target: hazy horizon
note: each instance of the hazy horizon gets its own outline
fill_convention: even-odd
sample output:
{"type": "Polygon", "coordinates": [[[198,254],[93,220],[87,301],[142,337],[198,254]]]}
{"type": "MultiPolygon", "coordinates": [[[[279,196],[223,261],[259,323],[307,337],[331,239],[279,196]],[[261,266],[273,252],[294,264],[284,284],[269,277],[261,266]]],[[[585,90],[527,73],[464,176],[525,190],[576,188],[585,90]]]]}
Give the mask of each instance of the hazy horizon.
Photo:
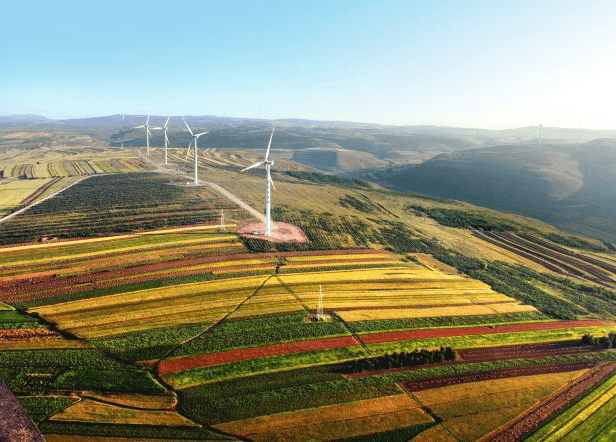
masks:
{"type": "Polygon", "coordinates": [[[247,118],[341,121],[401,126],[412,125],[441,126],[497,130],[534,126],[616,131],[615,90],[612,86],[612,73],[616,71],[616,32],[611,21],[616,4],[601,0],[581,9],[574,1],[547,1],[538,3],[527,1],[505,4],[486,2],[406,2],[402,1],[335,3],[320,1],[303,4],[273,1],[256,4],[242,1],[231,4],[197,2],[179,5],[116,2],[93,4],[66,2],[4,5],[8,19],[0,30],[0,37],[7,43],[0,68],[0,115],[33,114],[62,119],[118,114],[207,115],[247,118]]]}

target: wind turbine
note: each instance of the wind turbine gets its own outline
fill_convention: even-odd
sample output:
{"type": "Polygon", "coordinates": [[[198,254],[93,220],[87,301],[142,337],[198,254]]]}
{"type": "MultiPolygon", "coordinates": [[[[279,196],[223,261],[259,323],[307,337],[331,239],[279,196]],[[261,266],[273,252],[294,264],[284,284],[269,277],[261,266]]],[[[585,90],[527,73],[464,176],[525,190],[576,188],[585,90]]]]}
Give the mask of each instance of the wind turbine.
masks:
{"type": "Polygon", "coordinates": [[[197,156],[198,158],[197,151],[197,141],[199,137],[208,133],[208,131],[202,132],[203,133],[194,134],[193,132],[184,119],[184,122],[186,126],[192,137],[190,142],[189,143],[188,147],[187,156],[191,145],[194,140],[194,158],[195,158],[194,162],[195,184],[196,185],[198,185],[198,169],[197,156]]]}
{"type": "Polygon", "coordinates": [[[149,156],[149,140],[151,135],[150,131],[150,127],[149,123],[150,115],[148,115],[147,118],[145,125],[141,125],[134,128],[145,128],[146,136],[147,155],[149,156]]]}
{"type": "Polygon", "coordinates": [[[540,143],[541,146],[542,144],[542,126],[544,125],[540,124],[539,127],[540,143]]]}
{"type": "Polygon", "coordinates": [[[264,165],[266,170],[266,202],[265,225],[266,233],[265,231],[265,236],[271,236],[271,209],[270,205],[271,201],[271,193],[270,186],[275,187],[272,180],[270,170],[274,162],[269,160],[270,149],[274,133],[274,128],[272,128],[272,131],[264,160],[241,170],[242,172],[264,165]]]}
{"type": "Polygon", "coordinates": [[[169,164],[168,163],[167,156],[167,150],[169,142],[168,136],[167,135],[167,131],[168,123],[170,119],[170,114],[163,127],[152,127],[153,130],[161,130],[161,128],[164,132],[165,149],[164,153],[165,165],[169,164]]]}

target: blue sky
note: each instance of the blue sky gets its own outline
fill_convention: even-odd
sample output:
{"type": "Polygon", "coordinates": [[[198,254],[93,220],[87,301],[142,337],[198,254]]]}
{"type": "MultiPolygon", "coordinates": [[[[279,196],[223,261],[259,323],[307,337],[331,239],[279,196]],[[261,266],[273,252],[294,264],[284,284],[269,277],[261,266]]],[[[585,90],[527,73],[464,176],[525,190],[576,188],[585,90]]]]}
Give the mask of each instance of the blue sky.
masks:
{"type": "Polygon", "coordinates": [[[616,130],[616,25],[616,2],[599,0],[583,6],[580,1],[357,1],[349,2],[321,1],[136,2],[126,1],[94,2],[4,2],[0,30],[0,114],[33,113],[55,118],[107,115],[119,113],[136,114],[213,115],[272,118],[299,118],[354,121],[401,125],[427,124],[496,129],[536,125],[616,130]]]}

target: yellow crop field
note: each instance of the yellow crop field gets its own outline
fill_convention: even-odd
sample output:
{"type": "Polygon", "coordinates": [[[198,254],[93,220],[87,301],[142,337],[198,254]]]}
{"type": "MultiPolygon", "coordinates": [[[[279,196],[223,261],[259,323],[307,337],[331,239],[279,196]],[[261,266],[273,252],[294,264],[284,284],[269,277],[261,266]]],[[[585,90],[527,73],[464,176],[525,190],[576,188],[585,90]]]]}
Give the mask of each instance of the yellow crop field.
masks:
{"type": "Polygon", "coordinates": [[[360,269],[318,272],[308,274],[302,273],[286,274],[280,275],[280,279],[289,284],[304,284],[308,283],[315,284],[330,282],[351,281],[396,281],[401,282],[409,280],[426,279],[460,279],[460,276],[441,274],[440,272],[436,272],[423,269],[410,269],[406,267],[391,267],[380,269],[360,269]]]}
{"type": "Polygon", "coordinates": [[[410,426],[433,422],[432,418],[420,408],[419,404],[414,401],[406,394],[396,395],[312,408],[260,417],[215,425],[217,429],[235,434],[240,434],[256,441],[278,439],[294,440],[300,437],[312,440],[332,440],[344,437],[357,436],[387,431],[410,426]]]}
{"type": "Polygon", "coordinates": [[[176,426],[195,427],[199,425],[173,411],[168,411],[127,408],[97,401],[89,399],[83,399],[50,418],[50,420],[55,421],[87,422],[94,423],[124,424],[143,425],[176,426]]]}
{"type": "Polygon", "coordinates": [[[353,266],[360,265],[375,265],[387,263],[396,263],[396,261],[389,259],[378,259],[373,260],[369,260],[355,261],[348,260],[340,262],[335,262],[327,260],[324,260],[317,263],[307,263],[309,262],[300,263],[286,264],[284,268],[288,271],[289,270],[297,270],[313,268],[328,267],[326,266],[335,267],[353,266]]]}
{"type": "Polygon", "coordinates": [[[9,209],[17,207],[22,201],[33,193],[39,188],[49,182],[49,179],[28,179],[26,180],[14,180],[0,184],[0,210],[9,209]]]}
{"type": "Polygon", "coordinates": [[[286,260],[291,263],[299,262],[312,261],[344,260],[371,259],[388,259],[398,261],[398,258],[394,255],[387,253],[359,253],[355,254],[337,254],[321,255],[299,256],[286,257],[286,260]]]}
{"type": "Polygon", "coordinates": [[[552,383],[562,385],[575,379],[587,372],[587,369],[569,372],[544,374],[474,382],[429,389],[418,391],[413,393],[421,403],[427,406],[435,406],[439,404],[450,403],[466,399],[501,393],[505,391],[511,391],[525,389],[552,383]]]}
{"type": "Polygon", "coordinates": [[[586,370],[581,371],[538,375],[469,383],[413,392],[414,396],[423,404],[444,420],[444,422],[421,433],[414,439],[423,442],[438,440],[476,440],[508,422],[533,405],[582,375],[586,370]]]}
{"type": "Polygon", "coordinates": [[[94,315],[85,313],[77,314],[71,317],[83,319],[68,319],[60,315],[47,317],[51,320],[60,324],[61,328],[68,330],[80,336],[91,338],[154,328],[170,325],[209,322],[217,321],[234,309],[249,293],[238,295],[217,303],[206,303],[199,299],[193,299],[190,303],[184,304],[179,303],[171,305],[160,303],[154,303],[144,308],[132,308],[128,306],[122,310],[112,308],[108,311],[103,309],[97,311],[94,315]]]}
{"type": "MultiPolygon", "coordinates": [[[[323,286],[323,304],[326,309],[337,311],[344,320],[349,321],[446,316],[475,315],[535,311],[533,307],[521,304],[508,297],[493,291],[484,283],[464,277],[424,269],[386,268],[316,272],[308,274],[261,275],[233,278],[226,268],[241,271],[247,266],[269,264],[272,270],[277,259],[269,257],[222,261],[182,268],[187,271],[216,271],[229,277],[223,279],[129,292],[33,308],[29,310],[79,336],[91,338],[172,325],[218,321],[230,313],[232,319],[302,311],[304,308],[317,309],[319,300],[319,287],[323,286]]],[[[161,276],[177,269],[146,273],[161,276]]]]}
{"type": "Polygon", "coordinates": [[[152,410],[173,410],[178,403],[177,396],[172,394],[156,395],[132,394],[104,394],[88,393],[87,395],[81,394],[82,397],[104,402],[132,407],[145,408],[152,410]]]}
{"type": "Polygon", "coordinates": [[[73,240],[65,240],[57,242],[51,242],[39,244],[33,244],[13,246],[5,249],[0,249],[0,258],[2,258],[2,254],[24,251],[61,247],[66,247],[83,244],[113,241],[124,239],[134,238],[138,236],[138,234],[128,234],[126,235],[121,235],[104,237],[73,240]]]}
{"type": "MultiPolygon", "coordinates": [[[[176,233],[192,232],[205,231],[218,231],[220,226],[210,225],[203,225],[201,226],[196,226],[182,227],[167,229],[163,229],[153,230],[145,232],[141,232],[137,235],[154,235],[176,233]]],[[[227,223],[225,227],[235,227],[235,223],[227,223]]]]}
{"type": "Polygon", "coordinates": [[[403,308],[387,309],[339,311],[337,313],[343,320],[348,322],[387,319],[417,318],[428,317],[459,316],[465,316],[486,315],[505,312],[509,313],[518,312],[537,311],[534,307],[527,305],[515,304],[511,304],[506,304],[506,309],[503,304],[499,304],[456,306],[431,307],[423,308],[403,308]]]}
{"type": "MultiPolygon", "coordinates": [[[[114,248],[94,252],[82,253],[78,253],[70,255],[48,257],[39,259],[0,263],[0,268],[19,265],[21,266],[25,265],[42,264],[61,260],[87,258],[106,255],[112,253],[124,253],[132,251],[154,249],[159,248],[163,245],[159,244],[145,244],[128,247],[114,248]]],[[[193,238],[185,240],[181,240],[165,242],[164,246],[171,246],[190,244],[202,244],[202,248],[215,248],[220,247],[219,243],[235,239],[238,237],[231,235],[227,236],[217,236],[202,238],[193,238]]],[[[239,243],[234,243],[239,247],[244,247],[239,243]]]]}
{"type": "Polygon", "coordinates": [[[296,298],[281,287],[276,292],[264,293],[260,292],[255,296],[246,302],[236,311],[229,317],[236,319],[254,316],[259,316],[278,313],[283,313],[294,312],[303,310],[302,304],[297,301],[296,298]]]}

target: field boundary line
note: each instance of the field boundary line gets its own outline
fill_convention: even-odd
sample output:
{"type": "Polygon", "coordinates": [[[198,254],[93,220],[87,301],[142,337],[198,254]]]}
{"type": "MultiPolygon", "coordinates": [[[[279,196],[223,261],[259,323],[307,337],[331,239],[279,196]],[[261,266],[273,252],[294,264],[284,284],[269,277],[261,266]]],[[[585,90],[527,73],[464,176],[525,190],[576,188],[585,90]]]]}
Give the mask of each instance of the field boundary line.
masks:
{"type": "Polygon", "coordinates": [[[434,420],[435,424],[432,428],[436,427],[440,425],[457,441],[461,440],[445,425],[445,420],[443,419],[435,413],[427,406],[420,401],[413,392],[408,390],[402,385],[398,382],[394,384],[411,399],[417,403],[423,411],[427,414],[434,420]]]}
{"type": "Polygon", "coordinates": [[[232,310],[227,313],[220,319],[212,324],[208,326],[200,333],[180,343],[171,350],[162,356],[154,365],[157,371],[160,363],[165,360],[170,355],[183,346],[196,339],[204,335],[215,327],[219,325],[227,319],[231,315],[239,310],[245,303],[256,295],[259,291],[274,275],[268,275],[268,277],[248,296],[242,301],[232,310]]]}

